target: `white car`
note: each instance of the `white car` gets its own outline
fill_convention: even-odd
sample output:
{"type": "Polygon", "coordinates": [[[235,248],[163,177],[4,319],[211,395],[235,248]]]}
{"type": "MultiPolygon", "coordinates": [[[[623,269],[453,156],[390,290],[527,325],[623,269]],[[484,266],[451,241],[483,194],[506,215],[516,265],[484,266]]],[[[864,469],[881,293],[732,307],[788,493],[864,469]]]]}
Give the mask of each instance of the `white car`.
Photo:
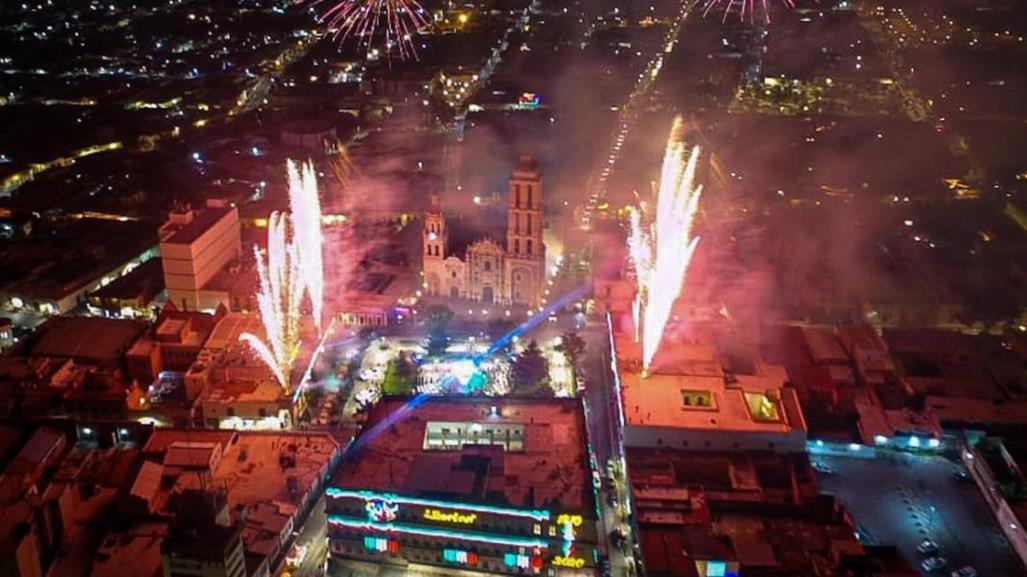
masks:
{"type": "Polygon", "coordinates": [[[924,571],[929,572],[939,571],[948,567],[948,561],[939,556],[932,556],[926,558],[921,562],[921,566],[924,571]]]}

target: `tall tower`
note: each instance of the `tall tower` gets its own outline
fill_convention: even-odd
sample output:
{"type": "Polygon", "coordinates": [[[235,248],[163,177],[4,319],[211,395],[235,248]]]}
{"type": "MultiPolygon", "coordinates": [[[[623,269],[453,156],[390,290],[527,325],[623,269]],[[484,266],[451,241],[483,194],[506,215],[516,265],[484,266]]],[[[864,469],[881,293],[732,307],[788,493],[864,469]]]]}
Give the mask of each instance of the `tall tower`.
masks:
{"type": "Polygon", "coordinates": [[[432,295],[439,295],[445,293],[442,283],[448,236],[445,219],[441,208],[438,194],[432,193],[429,210],[424,214],[423,249],[422,253],[424,280],[427,285],[428,293],[432,295]]]}
{"type": "Polygon", "coordinates": [[[542,288],[544,281],[545,248],[542,241],[543,217],[542,182],[536,160],[530,156],[522,156],[509,180],[506,272],[507,276],[508,298],[510,302],[536,308],[540,305],[542,288]]]}

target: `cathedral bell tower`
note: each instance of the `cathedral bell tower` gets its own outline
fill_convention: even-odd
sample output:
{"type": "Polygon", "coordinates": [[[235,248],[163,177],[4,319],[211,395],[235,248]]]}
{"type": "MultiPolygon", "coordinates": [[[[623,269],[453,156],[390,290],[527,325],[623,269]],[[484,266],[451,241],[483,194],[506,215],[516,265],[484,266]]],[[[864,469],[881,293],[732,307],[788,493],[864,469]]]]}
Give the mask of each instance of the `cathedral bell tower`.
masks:
{"type": "Polygon", "coordinates": [[[441,208],[438,194],[432,193],[429,210],[425,214],[423,236],[422,240],[423,246],[422,256],[423,260],[423,271],[429,294],[438,295],[442,293],[441,280],[439,276],[443,267],[443,262],[446,256],[446,250],[448,235],[445,219],[441,208]]]}
{"type": "Polygon", "coordinates": [[[506,285],[509,289],[509,302],[535,308],[540,307],[542,288],[544,282],[545,248],[542,241],[543,215],[542,183],[537,162],[532,156],[522,156],[509,180],[507,242],[506,251],[506,285]]]}

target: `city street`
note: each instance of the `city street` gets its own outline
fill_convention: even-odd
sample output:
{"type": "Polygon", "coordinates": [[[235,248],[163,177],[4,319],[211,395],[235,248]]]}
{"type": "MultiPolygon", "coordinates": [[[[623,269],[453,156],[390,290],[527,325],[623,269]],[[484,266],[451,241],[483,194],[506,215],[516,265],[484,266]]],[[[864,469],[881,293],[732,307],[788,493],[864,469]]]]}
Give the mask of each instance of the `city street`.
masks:
{"type": "Polygon", "coordinates": [[[590,441],[603,478],[602,488],[600,492],[600,508],[603,518],[603,540],[606,553],[609,557],[613,576],[635,575],[633,560],[623,552],[632,550],[634,533],[622,515],[629,491],[623,468],[616,466],[612,486],[607,479],[607,463],[612,459],[619,463],[622,456],[619,439],[614,384],[611,377],[609,343],[605,322],[591,325],[581,333],[586,342],[585,356],[580,368],[586,379],[585,397],[590,441]],[[610,540],[610,535],[617,527],[626,537],[623,548],[614,547],[610,540]],[[612,507],[609,500],[610,491],[616,496],[617,507],[612,507]]]}
{"type": "Polygon", "coordinates": [[[866,543],[896,545],[913,566],[919,567],[922,557],[916,551],[917,544],[924,539],[931,539],[939,545],[939,554],[956,568],[972,564],[982,576],[1019,577],[1027,574],[997,526],[996,521],[974,483],[961,482],[952,477],[959,469],[955,464],[941,457],[900,453],[884,453],[873,459],[820,456],[816,458],[832,471],[818,474],[821,490],[837,496],[851,513],[866,543]]]}
{"type": "Polygon", "coordinates": [[[327,519],[325,505],[325,498],[322,494],[321,499],[317,502],[294,542],[306,547],[306,553],[301,563],[292,573],[292,577],[319,577],[323,575],[328,552],[327,539],[327,519]]]}

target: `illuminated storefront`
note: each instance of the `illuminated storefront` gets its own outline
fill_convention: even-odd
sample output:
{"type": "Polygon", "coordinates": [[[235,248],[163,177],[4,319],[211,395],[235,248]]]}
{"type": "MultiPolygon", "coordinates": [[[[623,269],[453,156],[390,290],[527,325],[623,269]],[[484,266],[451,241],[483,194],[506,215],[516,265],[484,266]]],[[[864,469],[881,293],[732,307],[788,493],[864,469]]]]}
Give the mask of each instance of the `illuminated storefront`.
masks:
{"type": "Polygon", "coordinates": [[[495,574],[574,576],[596,575],[596,521],[576,512],[556,512],[444,501],[396,494],[349,490],[331,487],[327,489],[332,558],[415,564],[435,567],[457,567],[463,570],[495,574]]]}

